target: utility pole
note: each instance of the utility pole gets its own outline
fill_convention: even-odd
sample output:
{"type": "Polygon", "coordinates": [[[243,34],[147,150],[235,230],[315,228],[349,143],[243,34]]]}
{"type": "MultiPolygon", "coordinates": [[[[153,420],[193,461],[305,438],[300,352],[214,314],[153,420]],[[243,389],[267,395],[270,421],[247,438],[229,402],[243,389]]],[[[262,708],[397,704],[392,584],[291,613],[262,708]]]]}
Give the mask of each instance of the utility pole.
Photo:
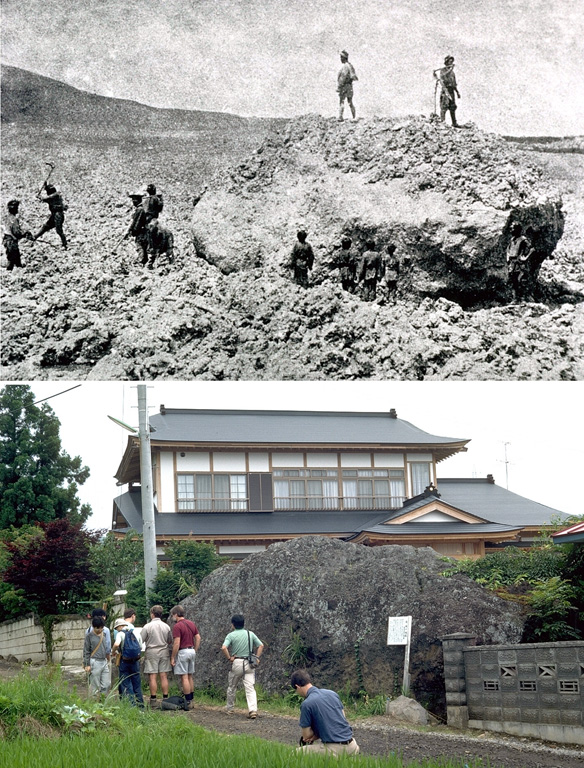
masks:
{"type": "Polygon", "coordinates": [[[145,580],[146,595],[153,589],[157,571],[156,537],[154,515],[152,469],[150,434],[147,403],[147,388],[145,384],[138,384],[139,435],[140,441],[140,462],[141,494],[143,525],[145,580]]]}

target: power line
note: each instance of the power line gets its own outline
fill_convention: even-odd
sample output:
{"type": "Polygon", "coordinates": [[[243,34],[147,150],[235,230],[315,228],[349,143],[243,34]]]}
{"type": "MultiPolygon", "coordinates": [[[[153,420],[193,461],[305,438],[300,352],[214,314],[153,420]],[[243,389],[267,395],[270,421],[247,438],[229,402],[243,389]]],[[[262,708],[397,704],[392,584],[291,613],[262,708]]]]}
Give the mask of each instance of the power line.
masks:
{"type": "Polygon", "coordinates": [[[37,404],[53,398],[70,391],[74,389],[83,386],[80,384],[69,388],[63,391],[42,399],[34,402],[33,404],[37,404]]]}

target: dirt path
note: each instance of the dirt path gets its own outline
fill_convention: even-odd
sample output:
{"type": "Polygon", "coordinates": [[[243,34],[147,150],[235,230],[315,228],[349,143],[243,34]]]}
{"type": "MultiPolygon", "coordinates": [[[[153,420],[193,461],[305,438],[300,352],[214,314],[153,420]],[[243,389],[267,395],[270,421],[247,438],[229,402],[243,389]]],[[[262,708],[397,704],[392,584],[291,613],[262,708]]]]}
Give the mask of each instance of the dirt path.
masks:
{"type": "MultiPolygon", "coordinates": [[[[402,756],[404,763],[430,758],[459,759],[466,764],[479,757],[493,768],[584,768],[584,751],[546,744],[534,740],[484,735],[479,730],[472,736],[440,726],[428,732],[421,732],[405,727],[387,725],[386,717],[372,717],[353,726],[355,737],[361,748],[361,754],[383,757],[396,752],[402,756]]],[[[260,712],[256,720],[248,720],[243,709],[230,716],[220,708],[197,705],[188,715],[193,721],[207,729],[230,734],[242,734],[255,735],[268,740],[292,745],[297,743],[299,732],[297,718],[260,712]]]]}

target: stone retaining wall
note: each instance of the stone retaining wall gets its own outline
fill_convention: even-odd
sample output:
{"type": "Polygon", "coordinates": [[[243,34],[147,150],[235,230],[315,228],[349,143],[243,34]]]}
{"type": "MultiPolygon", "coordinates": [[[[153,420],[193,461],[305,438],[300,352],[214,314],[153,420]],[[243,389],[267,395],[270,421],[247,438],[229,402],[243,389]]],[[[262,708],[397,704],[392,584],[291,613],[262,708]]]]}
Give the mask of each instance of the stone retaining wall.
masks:
{"type": "Polygon", "coordinates": [[[473,636],[460,633],[442,638],[443,648],[448,724],[457,727],[477,728],[539,738],[563,743],[584,744],[584,641],[514,645],[472,646],[473,636]]]}
{"type": "Polygon", "coordinates": [[[33,614],[29,614],[15,621],[0,622],[0,657],[6,658],[12,657],[21,662],[28,661],[35,663],[43,663],[50,661],[55,663],[76,664],[82,665],[82,658],[84,634],[88,625],[87,619],[76,615],[59,617],[59,621],[54,624],[52,630],[53,646],[51,659],[47,659],[47,653],[45,633],[38,617],[33,614]]]}

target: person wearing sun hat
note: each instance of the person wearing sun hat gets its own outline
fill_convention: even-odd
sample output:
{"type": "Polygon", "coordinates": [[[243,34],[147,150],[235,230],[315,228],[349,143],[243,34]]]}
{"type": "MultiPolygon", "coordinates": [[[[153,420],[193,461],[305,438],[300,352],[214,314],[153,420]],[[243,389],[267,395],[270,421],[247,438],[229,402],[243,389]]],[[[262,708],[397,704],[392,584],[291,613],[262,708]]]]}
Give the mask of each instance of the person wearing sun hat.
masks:
{"type": "Polygon", "coordinates": [[[119,672],[119,688],[121,697],[127,696],[132,704],[144,708],[144,701],[141,687],[140,668],[140,654],[143,649],[143,645],[133,626],[129,624],[125,618],[117,618],[114,624],[114,629],[117,633],[112,651],[120,655],[119,672]]]}

